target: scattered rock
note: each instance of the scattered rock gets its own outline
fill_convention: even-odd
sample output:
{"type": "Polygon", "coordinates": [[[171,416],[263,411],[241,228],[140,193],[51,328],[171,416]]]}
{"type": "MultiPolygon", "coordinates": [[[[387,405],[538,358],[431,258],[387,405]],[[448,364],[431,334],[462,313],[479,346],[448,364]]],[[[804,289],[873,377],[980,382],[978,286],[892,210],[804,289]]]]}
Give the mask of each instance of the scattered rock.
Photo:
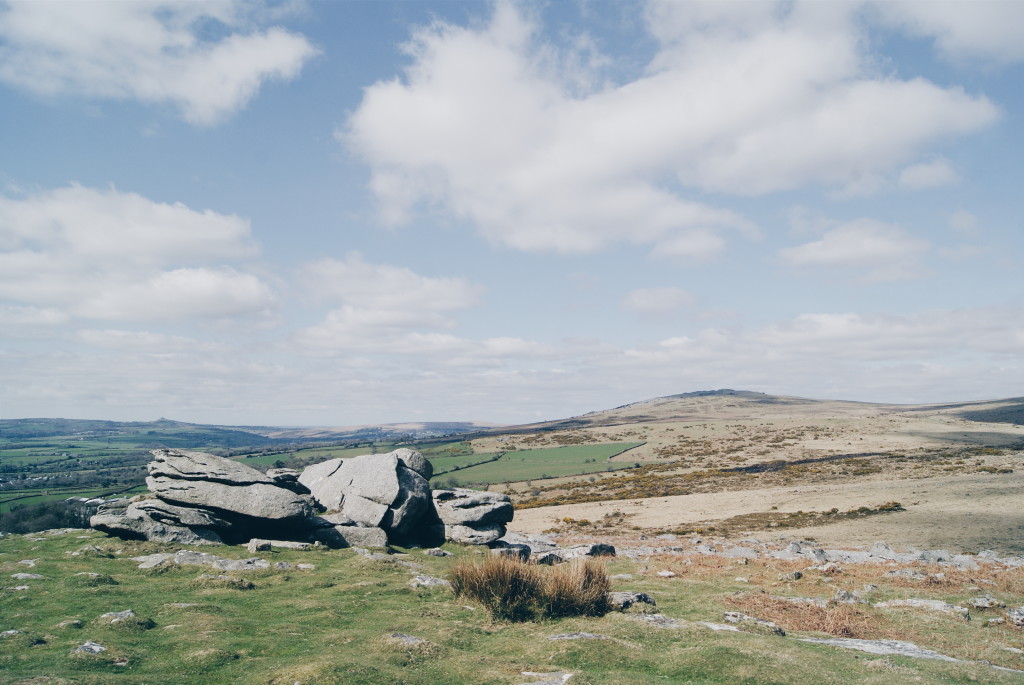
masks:
{"type": "Polygon", "coordinates": [[[639,614],[632,616],[633,619],[645,622],[661,628],[676,628],[680,625],[677,620],[666,616],[662,614],[639,614]]]}
{"type": "Polygon", "coordinates": [[[614,546],[604,543],[588,543],[590,544],[577,545],[563,550],[563,556],[567,559],[578,558],[586,556],[616,556],[616,551],[614,546]]]}
{"type": "Polygon", "coordinates": [[[549,672],[551,673],[525,671],[520,674],[536,679],[519,685],[557,685],[567,683],[575,674],[564,672],[549,672]]]}
{"type": "Polygon", "coordinates": [[[676,573],[672,571],[668,570],[663,570],[656,573],[657,577],[668,578],[676,577],[676,573]]]}
{"type": "Polygon", "coordinates": [[[1018,627],[1024,628],[1024,605],[1007,611],[1007,619],[1014,625],[1018,627]]]}
{"type": "Polygon", "coordinates": [[[451,552],[438,548],[432,548],[423,550],[423,554],[436,557],[444,557],[453,556],[451,552]]]}
{"type": "Polygon", "coordinates": [[[888,560],[896,558],[896,555],[889,545],[884,542],[879,541],[874,543],[869,551],[869,555],[875,557],[888,560]]]}
{"type": "Polygon", "coordinates": [[[746,629],[750,632],[754,632],[762,634],[769,634],[785,636],[785,632],[777,625],[773,622],[757,618],[738,612],[724,612],[724,618],[728,623],[732,623],[746,629]]]}
{"type": "Polygon", "coordinates": [[[938,600],[917,599],[913,599],[891,600],[877,603],[873,606],[880,608],[901,608],[905,607],[916,608],[953,614],[966,621],[970,620],[969,610],[964,607],[954,606],[938,600]]]}
{"type": "Polygon", "coordinates": [[[525,562],[529,560],[531,555],[531,550],[527,545],[515,544],[491,549],[492,555],[501,556],[514,559],[525,562]]]}
{"type": "Polygon", "coordinates": [[[61,622],[55,627],[65,629],[79,629],[83,627],[84,623],[79,619],[70,619],[61,622]]]}
{"type": "Polygon", "coordinates": [[[799,580],[803,578],[803,573],[799,571],[794,571],[780,576],[780,580],[785,581],[794,581],[799,580]]]}
{"type": "Polygon", "coordinates": [[[108,623],[117,623],[136,616],[133,610],[130,609],[118,612],[110,612],[103,614],[99,617],[100,620],[104,620],[108,623]]]}
{"type": "Polygon", "coordinates": [[[44,576],[39,574],[29,573],[14,573],[11,577],[16,580],[35,580],[44,579],[44,576]]]}
{"type": "Polygon", "coordinates": [[[848,638],[798,638],[800,641],[827,645],[882,655],[895,655],[918,658],[956,662],[960,660],[919,647],[913,643],[894,640],[864,640],[848,638]]]}
{"type": "Polygon", "coordinates": [[[552,641],[567,640],[604,640],[609,639],[607,636],[585,632],[573,632],[554,635],[549,637],[548,640],[552,641]]]}
{"type": "Polygon", "coordinates": [[[838,604],[851,604],[866,603],[866,601],[856,594],[841,588],[837,588],[832,596],[831,601],[838,604]]]}
{"type": "Polygon", "coordinates": [[[981,610],[986,610],[999,608],[1003,608],[1007,605],[998,599],[988,596],[974,597],[967,602],[970,608],[981,610]]]}
{"type": "Polygon", "coordinates": [[[656,606],[655,600],[647,593],[627,591],[622,591],[618,592],[612,592],[608,594],[609,605],[612,610],[621,611],[626,611],[635,605],[642,604],[652,606],[656,606]]]}
{"type": "Polygon", "coordinates": [[[410,581],[410,585],[414,588],[418,588],[451,587],[451,583],[447,580],[426,575],[418,574],[410,581]]]}
{"type": "Polygon", "coordinates": [[[21,560],[17,562],[20,565],[24,565],[28,567],[34,567],[39,560],[38,558],[34,559],[29,559],[21,560]]]}
{"type": "Polygon", "coordinates": [[[306,551],[314,548],[311,543],[282,540],[266,540],[257,538],[253,538],[248,542],[247,547],[248,551],[252,552],[269,550],[276,548],[306,551]]]}
{"type": "Polygon", "coordinates": [[[540,565],[547,565],[551,566],[563,563],[567,561],[560,551],[554,550],[556,551],[548,551],[535,554],[531,557],[533,562],[540,565]]]}
{"type": "Polygon", "coordinates": [[[91,641],[87,641],[87,642],[79,646],[72,650],[72,654],[78,653],[97,654],[108,650],[106,647],[99,643],[91,641]]]}
{"type": "Polygon", "coordinates": [[[412,635],[396,632],[389,635],[387,639],[392,643],[396,643],[404,647],[413,648],[421,648],[430,645],[430,641],[412,635]]]}
{"type": "Polygon", "coordinates": [[[696,624],[716,631],[740,632],[739,628],[733,625],[715,623],[711,622],[699,622],[696,624]]]}

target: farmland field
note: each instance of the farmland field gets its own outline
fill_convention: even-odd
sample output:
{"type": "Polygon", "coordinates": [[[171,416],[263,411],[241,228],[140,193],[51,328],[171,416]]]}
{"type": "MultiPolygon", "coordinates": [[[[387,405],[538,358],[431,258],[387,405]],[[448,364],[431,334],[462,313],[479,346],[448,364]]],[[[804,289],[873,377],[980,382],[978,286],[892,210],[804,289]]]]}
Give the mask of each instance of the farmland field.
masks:
{"type": "MultiPolygon", "coordinates": [[[[581,445],[506,452],[497,460],[475,466],[469,466],[434,479],[434,485],[441,484],[462,486],[510,482],[578,475],[630,467],[629,462],[609,462],[610,458],[640,445],[642,443],[608,443],[593,445],[581,445]]],[[[469,460],[483,455],[475,455],[463,458],[469,460]]],[[[437,459],[434,464],[437,469],[439,465],[437,459]]]]}

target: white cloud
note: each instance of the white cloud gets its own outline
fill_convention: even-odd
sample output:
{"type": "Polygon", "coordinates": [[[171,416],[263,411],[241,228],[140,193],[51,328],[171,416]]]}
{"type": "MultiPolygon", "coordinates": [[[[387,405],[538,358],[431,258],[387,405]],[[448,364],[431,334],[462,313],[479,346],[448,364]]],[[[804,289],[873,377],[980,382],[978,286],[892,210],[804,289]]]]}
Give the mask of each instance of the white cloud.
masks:
{"type": "Polygon", "coordinates": [[[622,299],[622,308],[631,313],[654,315],[667,314],[677,311],[682,308],[693,305],[696,301],[695,295],[675,287],[637,289],[630,292],[622,299]]]}
{"type": "Polygon", "coordinates": [[[898,182],[901,187],[913,190],[937,187],[954,184],[959,181],[959,176],[948,160],[940,158],[932,161],[917,164],[904,168],[900,173],[898,182]]]}
{"type": "Polygon", "coordinates": [[[689,199],[687,188],[730,194],[755,195],[810,186],[849,187],[893,170],[939,139],[975,132],[997,120],[999,110],[988,100],[918,78],[906,80],[876,74],[850,5],[831,3],[761,4],[652,2],[648,25],[662,45],[646,72],[629,82],[579,91],[578,60],[568,66],[549,56],[558,52],[542,42],[534,24],[509,3],[499,3],[488,26],[465,28],[439,23],[416,31],[406,49],[412,62],[402,77],[373,84],[339,136],[371,166],[371,185],[385,222],[399,225],[424,206],[466,220],[491,240],[523,250],[590,251],[618,242],[654,245],[655,254],[681,253],[702,258],[722,249],[724,230],[752,230],[751,223],[735,213],[689,199]]]}
{"type": "Polygon", "coordinates": [[[882,19],[914,35],[933,38],[940,53],[951,60],[982,59],[1004,64],[1024,60],[1024,41],[1020,40],[1024,32],[1024,4],[1010,0],[973,0],[966,2],[959,0],[887,0],[873,3],[882,19]]]}
{"type": "Polygon", "coordinates": [[[779,256],[789,265],[801,267],[844,267],[868,269],[870,280],[897,280],[920,276],[919,257],[930,248],[928,241],[914,237],[898,226],[867,219],[860,219],[827,231],[821,239],[796,246],[779,250],[779,256]]]}
{"type": "Polygon", "coordinates": [[[99,190],[74,185],[21,197],[0,197],[0,298],[28,306],[60,311],[62,317],[162,320],[264,316],[276,305],[276,295],[257,277],[223,265],[257,255],[248,220],[207,210],[198,213],[181,204],[157,203],[134,193],[123,193],[115,189],[99,190]]]}
{"type": "Polygon", "coordinates": [[[251,274],[240,273],[230,268],[215,269],[201,268],[179,268],[158,273],[144,281],[132,283],[126,287],[106,290],[83,302],[77,311],[81,316],[100,319],[150,320],[192,318],[231,318],[253,316],[268,316],[277,303],[276,297],[267,285],[251,274]]]}
{"type": "Polygon", "coordinates": [[[981,230],[978,218],[973,214],[965,210],[957,210],[950,215],[949,222],[950,228],[955,232],[964,236],[972,237],[980,234],[981,230]]]}
{"type": "Polygon", "coordinates": [[[297,342],[304,347],[329,352],[357,349],[394,352],[417,350],[436,350],[452,347],[455,337],[417,333],[416,328],[442,329],[455,327],[455,321],[448,316],[453,312],[473,306],[480,300],[481,288],[461,278],[424,276],[404,267],[367,263],[359,253],[350,253],[344,260],[324,259],[303,267],[303,279],[316,298],[341,303],[340,307],[332,310],[320,324],[300,330],[296,335],[297,342]]]}
{"type": "Polygon", "coordinates": [[[259,19],[257,11],[238,0],[200,3],[163,1],[107,2],[5,2],[0,7],[0,80],[43,95],[82,94],[87,96],[174,104],[188,122],[205,125],[217,123],[245,106],[267,79],[289,80],[297,76],[303,64],[318,52],[306,38],[277,27],[262,31],[234,32],[259,19]]]}

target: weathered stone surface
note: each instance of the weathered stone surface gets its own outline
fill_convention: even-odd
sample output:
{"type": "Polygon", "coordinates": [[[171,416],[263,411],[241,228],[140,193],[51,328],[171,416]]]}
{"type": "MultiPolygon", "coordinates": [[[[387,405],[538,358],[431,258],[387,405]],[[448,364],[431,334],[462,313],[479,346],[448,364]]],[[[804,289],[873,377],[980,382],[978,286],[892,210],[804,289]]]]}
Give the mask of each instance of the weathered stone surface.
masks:
{"type": "Polygon", "coordinates": [[[429,463],[419,453],[406,449],[400,449],[386,454],[369,454],[343,460],[332,460],[308,467],[299,477],[299,481],[308,487],[316,501],[329,510],[338,512],[359,525],[384,528],[392,542],[412,544],[437,544],[443,540],[441,524],[437,519],[432,506],[429,483],[423,474],[430,473],[429,463]]]}
{"type": "Polygon", "coordinates": [[[724,612],[724,619],[729,623],[737,624],[740,627],[756,633],[785,636],[785,632],[779,626],[772,622],[747,615],[740,612],[724,612]]]}
{"type": "Polygon", "coordinates": [[[540,565],[547,565],[551,566],[563,563],[567,561],[560,551],[547,551],[533,554],[531,558],[534,563],[540,565]]]}
{"type": "Polygon", "coordinates": [[[510,545],[492,549],[491,553],[496,556],[501,556],[522,561],[528,561],[531,555],[529,546],[523,545],[510,545]]]}
{"type": "Polygon", "coordinates": [[[329,511],[334,511],[340,509],[344,494],[340,488],[332,488],[329,481],[341,467],[344,460],[336,458],[305,467],[298,478],[298,482],[305,486],[319,504],[329,511]]]}
{"type": "Polygon", "coordinates": [[[566,559],[577,558],[587,556],[616,556],[616,551],[614,546],[606,543],[588,543],[590,544],[578,545],[567,548],[563,551],[563,555],[566,559]]]}
{"type": "Polygon", "coordinates": [[[960,660],[936,652],[919,647],[913,643],[894,640],[866,640],[847,638],[797,638],[801,641],[838,647],[882,655],[893,655],[956,662],[960,660]]]}
{"type": "Polygon", "coordinates": [[[1007,619],[1014,625],[1018,627],[1024,628],[1024,605],[1007,611],[1007,619]]]}
{"type": "Polygon", "coordinates": [[[343,509],[343,515],[356,523],[379,528],[389,513],[389,506],[357,495],[352,492],[344,496],[343,509]]]}
{"type": "Polygon", "coordinates": [[[443,587],[450,587],[451,583],[446,580],[421,574],[417,574],[409,584],[414,588],[418,588],[422,587],[426,588],[443,587]]]}
{"type": "Polygon", "coordinates": [[[403,466],[417,473],[425,479],[429,480],[433,474],[433,468],[431,463],[419,452],[406,448],[400,448],[392,452],[403,466]]]}
{"type": "Polygon", "coordinates": [[[401,539],[416,537],[418,527],[423,523],[428,510],[432,513],[431,491],[428,481],[417,472],[400,464],[396,470],[399,486],[399,493],[390,506],[392,512],[390,524],[390,529],[401,539]]]}
{"type": "Polygon", "coordinates": [[[514,511],[510,498],[504,494],[460,488],[435,490],[432,494],[434,505],[442,522],[448,525],[461,525],[473,527],[497,523],[505,524],[513,519],[514,511]]]}
{"type": "Polygon", "coordinates": [[[484,545],[493,542],[501,537],[505,534],[505,526],[502,524],[494,524],[480,528],[472,528],[467,526],[457,525],[444,525],[444,532],[445,539],[459,543],[473,545],[484,545]]]}
{"type": "Polygon", "coordinates": [[[313,532],[313,538],[318,541],[333,548],[359,547],[364,548],[385,548],[388,543],[388,536],[385,530],[378,527],[350,526],[338,526],[327,528],[319,528],[313,532]]]}
{"type": "Polygon", "coordinates": [[[153,451],[154,459],[148,464],[149,476],[146,481],[151,492],[165,502],[191,507],[199,507],[273,522],[304,519],[312,515],[312,502],[308,496],[298,494],[279,485],[272,479],[257,470],[234,461],[195,451],[166,449],[153,451]]]}
{"type": "Polygon", "coordinates": [[[297,480],[301,472],[295,469],[281,468],[267,470],[266,475],[278,485],[298,494],[309,494],[310,492],[308,488],[297,480]]]}
{"type": "Polygon", "coordinates": [[[612,592],[608,594],[608,600],[610,608],[617,611],[625,611],[629,609],[634,605],[643,604],[651,606],[656,606],[656,602],[648,593],[625,591],[619,592],[612,592]]]}
{"type": "Polygon", "coordinates": [[[159,499],[147,499],[130,504],[125,511],[126,515],[130,512],[142,512],[154,520],[168,525],[226,530],[230,529],[232,524],[211,510],[200,507],[184,507],[170,504],[159,499]]]}
{"type": "Polygon", "coordinates": [[[96,529],[123,538],[148,540],[181,544],[199,545],[204,544],[220,544],[223,540],[218,533],[211,528],[199,527],[191,528],[181,525],[175,525],[166,520],[162,521],[155,519],[145,510],[138,507],[139,503],[132,503],[121,514],[101,512],[90,518],[90,525],[96,529]]]}

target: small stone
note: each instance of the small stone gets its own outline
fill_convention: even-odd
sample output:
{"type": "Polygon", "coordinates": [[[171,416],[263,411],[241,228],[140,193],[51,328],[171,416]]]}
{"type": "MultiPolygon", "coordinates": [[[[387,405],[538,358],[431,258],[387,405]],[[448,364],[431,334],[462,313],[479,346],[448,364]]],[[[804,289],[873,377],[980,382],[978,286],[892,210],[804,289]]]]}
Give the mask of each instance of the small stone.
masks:
{"type": "Polygon", "coordinates": [[[0,636],[5,637],[23,634],[23,632],[19,630],[14,629],[10,629],[2,632],[0,632],[0,636]]]}
{"type": "Polygon", "coordinates": [[[447,580],[420,574],[414,577],[410,583],[413,588],[417,588],[422,587],[426,588],[443,587],[450,587],[451,583],[447,580]]]}
{"type": "Polygon", "coordinates": [[[549,637],[548,640],[552,641],[589,639],[602,640],[609,639],[607,636],[585,632],[575,632],[573,633],[566,633],[554,635],[549,637]]]}
{"type": "Polygon", "coordinates": [[[71,651],[74,653],[80,653],[97,654],[108,650],[106,647],[98,643],[92,641],[88,641],[71,651]]]}
{"type": "Polygon", "coordinates": [[[736,583],[737,582],[745,583],[749,583],[748,579],[744,577],[737,577],[734,579],[736,583]]]}
{"type": "Polygon", "coordinates": [[[58,628],[65,628],[79,629],[83,627],[83,621],[76,619],[70,619],[62,622],[57,625],[58,628]]]}
{"type": "Polygon", "coordinates": [[[14,573],[11,577],[16,580],[35,580],[44,579],[44,576],[39,574],[29,573],[14,573]]]}
{"type": "Polygon", "coordinates": [[[985,610],[1006,607],[1005,603],[995,598],[988,596],[983,596],[970,599],[968,602],[969,607],[981,610],[985,610]]]}
{"type": "Polygon", "coordinates": [[[442,549],[438,548],[431,548],[423,551],[423,554],[436,557],[445,557],[452,556],[452,553],[442,549]]]}
{"type": "Polygon", "coordinates": [[[668,570],[664,570],[657,572],[657,576],[664,578],[669,578],[676,577],[676,573],[672,571],[668,570]]]}
{"type": "Polygon", "coordinates": [[[315,565],[307,563],[300,563],[296,564],[296,568],[300,570],[315,570],[315,565]]]}
{"type": "Polygon", "coordinates": [[[1013,625],[1024,628],[1024,605],[1007,611],[1007,617],[1013,625]]]}
{"type": "Polygon", "coordinates": [[[644,604],[651,606],[656,606],[655,600],[648,593],[623,591],[621,592],[612,592],[608,594],[609,605],[613,610],[624,611],[635,605],[644,604]]]}
{"type": "Polygon", "coordinates": [[[401,633],[393,633],[388,636],[389,641],[399,644],[406,647],[419,647],[429,645],[429,641],[412,635],[401,633]]]}
{"type": "Polygon", "coordinates": [[[799,571],[794,571],[780,576],[780,580],[787,581],[794,581],[799,580],[803,577],[803,573],[799,571]]]}
{"type": "Polygon", "coordinates": [[[984,621],[983,626],[984,627],[996,626],[1005,624],[1005,618],[991,618],[984,621]]]}
{"type": "Polygon", "coordinates": [[[20,560],[17,564],[24,565],[28,567],[34,567],[39,560],[38,558],[36,559],[30,559],[20,560]]]}
{"type": "Polygon", "coordinates": [[[738,612],[725,612],[724,617],[727,622],[737,624],[751,629],[755,632],[785,636],[785,632],[778,626],[772,622],[754,617],[738,612]]]}
{"type": "Polygon", "coordinates": [[[114,624],[136,616],[136,614],[130,609],[119,612],[110,612],[103,614],[99,617],[101,620],[106,619],[109,624],[114,624]]]}

